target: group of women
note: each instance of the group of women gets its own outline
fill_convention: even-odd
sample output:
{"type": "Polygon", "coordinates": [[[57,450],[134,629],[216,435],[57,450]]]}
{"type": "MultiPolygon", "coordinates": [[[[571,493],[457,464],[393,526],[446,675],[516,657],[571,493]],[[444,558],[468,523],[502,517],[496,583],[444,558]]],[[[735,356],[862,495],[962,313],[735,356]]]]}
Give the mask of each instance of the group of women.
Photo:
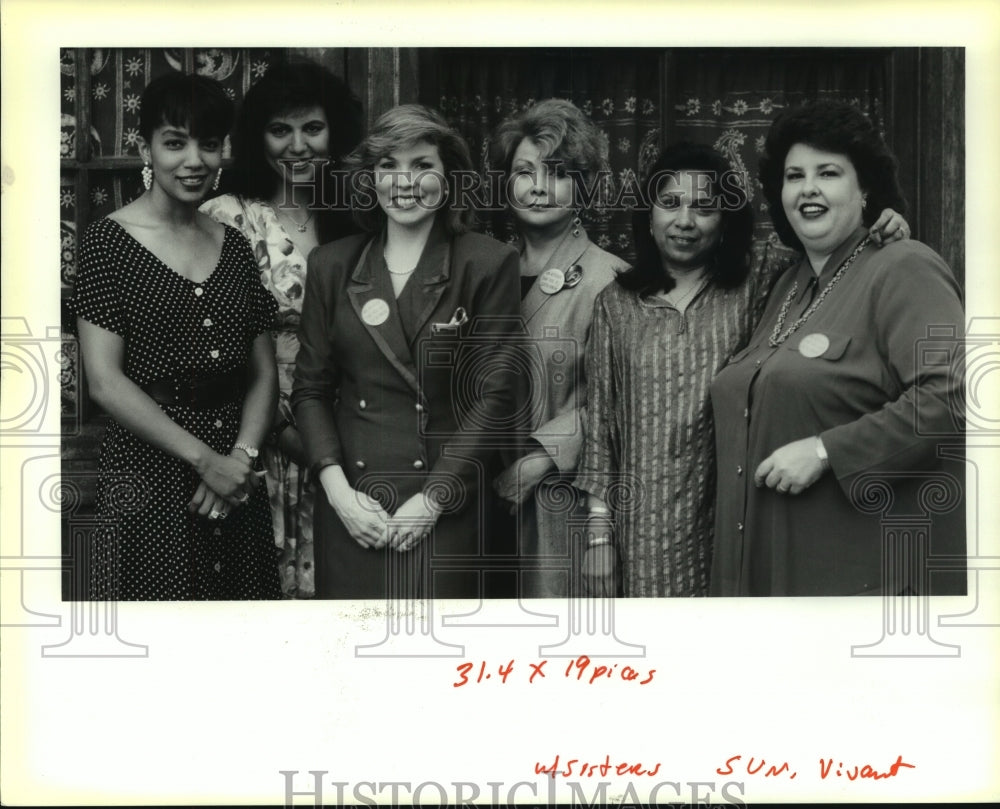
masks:
{"type": "Polygon", "coordinates": [[[908,236],[892,156],[866,117],[850,105],[824,101],[788,111],[774,123],[765,146],[761,180],[777,233],[803,257],[783,274],[767,259],[751,270],[752,211],[726,160],[707,145],[679,144],[666,148],[650,173],[649,204],[636,212],[634,268],[591,243],[581,221],[581,200],[600,205],[607,167],[606,137],[576,106],[564,100],[544,100],[500,124],[488,160],[502,173],[520,250],[475,233],[464,181],[475,169],[466,143],[435,111],[413,104],[390,109],[361,137],[359,106],[339,79],[311,62],[276,66],[249,90],[237,119],[226,193],[215,197],[233,106],[215,81],[177,74],[152,81],[141,99],[144,194],[86,231],[74,304],[91,395],[112,417],[101,455],[97,510],[104,522],[91,551],[93,597],[124,599],[480,597],[484,543],[506,532],[516,538],[519,596],[843,595],[883,590],[880,525],[851,500],[851,485],[861,474],[935,465],[933,436],[960,415],[961,380],[946,367],[918,367],[914,347],[929,325],[963,327],[959,287],[940,257],[908,236]],[[328,205],[327,185],[352,191],[351,205],[328,205]]]}

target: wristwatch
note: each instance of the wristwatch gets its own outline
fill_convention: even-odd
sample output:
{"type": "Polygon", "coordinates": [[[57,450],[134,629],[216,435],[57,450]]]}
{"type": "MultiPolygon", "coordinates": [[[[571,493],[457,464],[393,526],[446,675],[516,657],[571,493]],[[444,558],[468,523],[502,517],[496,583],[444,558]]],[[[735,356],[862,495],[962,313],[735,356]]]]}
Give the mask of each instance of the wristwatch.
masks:
{"type": "Polygon", "coordinates": [[[233,445],[233,450],[241,450],[247,455],[250,460],[252,467],[256,468],[258,463],[259,451],[257,448],[244,442],[239,442],[233,445]]]}
{"type": "Polygon", "coordinates": [[[831,465],[828,456],[827,452],[821,438],[816,435],[816,442],[815,446],[816,454],[820,461],[823,469],[825,470],[829,469],[831,465]]]}

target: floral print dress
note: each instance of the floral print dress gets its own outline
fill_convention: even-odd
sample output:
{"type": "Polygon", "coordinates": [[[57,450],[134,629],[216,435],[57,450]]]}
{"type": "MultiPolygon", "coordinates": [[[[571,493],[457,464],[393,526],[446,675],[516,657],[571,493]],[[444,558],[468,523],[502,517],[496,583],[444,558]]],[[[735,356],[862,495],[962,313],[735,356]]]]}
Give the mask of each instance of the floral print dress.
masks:
{"type": "MultiPolygon", "coordinates": [[[[294,424],[289,401],[294,365],[299,346],[297,334],[306,279],[306,258],[288,236],[270,205],[262,201],[241,199],[228,193],[212,199],[201,206],[201,210],[217,221],[237,228],[249,241],[260,272],[261,281],[278,303],[278,313],[272,334],[275,344],[279,386],[279,408],[283,417],[294,424]]],[[[283,592],[289,597],[308,598],[315,595],[312,525],[314,490],[307,470],[301,468],[281,451],[273,440],[269,440],[261,449],[273,519],[275,543],[282,551],[280,569],[283,592]]]]}

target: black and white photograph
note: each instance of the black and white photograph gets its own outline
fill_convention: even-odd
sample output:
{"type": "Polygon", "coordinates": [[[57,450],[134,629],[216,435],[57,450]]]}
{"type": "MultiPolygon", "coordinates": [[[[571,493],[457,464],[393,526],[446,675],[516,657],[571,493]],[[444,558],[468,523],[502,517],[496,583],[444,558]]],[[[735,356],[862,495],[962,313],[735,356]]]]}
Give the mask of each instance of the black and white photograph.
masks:
{"type": "MultiPolygon", "coordinates": [[[[301,36],[276,25],[267,4],[249,2],[238,26],[186,30],[191,7],[77,10],[61,20],[8,1],[5,27],[43,40],[37,48],[15,43],[4,67],[3,456],[4,791],[16,804],[721,805],[812,801],[994,800],[1000,624],[1000,550],[994,526],[1000,326],[992,189],[1000,19],[982,3],[960,4],[952,15],[913,7],[914,36],[876,33],[898,5],[851,6],[803,15],[787,4],[702,11],[624,5],[622,13],[556,3],[458,11],[446,4],[289,4],[280,16],[309,22],[301,36]],[[961,743],[945,744],[940,728],[961,727],[961,743]]],[[[199,19],[226,22],[235,8],[209,2],[199,19]]]]}

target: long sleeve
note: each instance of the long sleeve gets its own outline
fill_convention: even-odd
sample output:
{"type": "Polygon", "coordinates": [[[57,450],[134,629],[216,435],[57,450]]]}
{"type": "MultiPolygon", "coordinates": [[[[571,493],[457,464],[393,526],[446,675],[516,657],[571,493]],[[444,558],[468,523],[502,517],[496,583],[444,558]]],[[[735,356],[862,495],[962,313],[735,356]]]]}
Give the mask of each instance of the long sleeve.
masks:
{"type": "Polygon", "coordinates": [[[562,412],[538,427],[530,436],[548,453],[559,472],[566,474],[572,473],[577,467],[584,440],[582,426],[586,419],[586,404],[582,401],[586,396],[586,383],[584,379],[578,379],[575,394],[577,398],[576,406],[562,412]]]}
{"type": "Polygon", "coordinates": [[[619,469],[615,420],[618,391],[616,390],[612,335],[612,322],[606,309],[605,296],[601,295],[596,299],[591,333],[586,348],[586,374],[588,389],[588,400],[583,429],[584,437],[578,475],[573,484],[578,488],[606,501],[608,488],[612,485],[619,469]]]}
{"type": "Polygon", "coordinates": [[[300,348],[296,361],[291,399],[299,431],[302,436],[309,467],[315,470],[325,465],[342,463],[342,451],[333,417],[339,379],[339,366],[333,351],[330,330],[332,323],[333,274],[330,267],[321,266],[320,259],[327,254],[321,250],[314,250],[309,257],[307,277],[299,334],[300,348]]]}
{"type": "MultiPolygon", "coordinates": [[[[543,310],[537,318],[557,335],[551,340],[543,338],[536,340],[542,355],[545,377],[537,398],[548,418],[536,427],[530,437],[546,451],[561,474],[573,474],[577,468],[583,443],[583,425],[587,419],[588,376],[586,368],[586,349],[591,337],[596,298],[627,265],[591,245],[581,258],[580,263],[585,266],[585,281],[570,292],[562,292],[569,304],[562,309],[543,310]]],[[[553,304],[561,303],[557,297],[553,304]]]]}
{"type": "Polygon", "coordinates": [[[857,419],[820,433],[834,472],[847,494],[854,476],[867,470],[910,470],[933,462],[936,443],[942,435],[961,435],[964,373],[958,348],[963,334],[964,315],[955,278],[943,260],[923,244],[911,242],[906,249],[883,248],[886,256],[876,256],[878,279],[872,290],[872,337],[885,369],[887,384],[897,394],[884,406],[857,419]],[[942,360],[949,355],[956,361],[942,360]]]}
{"type": "Polygon", "coordinates": [[[498,449],[498,440],[504,435],[500,425],[506,422],[515,410],[516,398],[512,363],[497,358],[496,353],[514,350],[509,338],[516,334],[519,322],[519,282],[518,259],[516,252],[497,243],[496,248],[506,253],[501,263],[485,275],[473,294],[471,316],[475,330],[474,339],[489,344],[494,338],[498,341],[491,355],[485,374],[479,375],[484,367],[473,367],[470,371],[473,378],[457,380],[457,390],[476,392],[467,404],[463,419],[469,429],[460,429],[444,442],[440,455],[433,465],[424,487],[427,491],[443,478],[458,476],[466,485],[478,486],[478,476],[466,459],[484,460],[498,449]]]}

